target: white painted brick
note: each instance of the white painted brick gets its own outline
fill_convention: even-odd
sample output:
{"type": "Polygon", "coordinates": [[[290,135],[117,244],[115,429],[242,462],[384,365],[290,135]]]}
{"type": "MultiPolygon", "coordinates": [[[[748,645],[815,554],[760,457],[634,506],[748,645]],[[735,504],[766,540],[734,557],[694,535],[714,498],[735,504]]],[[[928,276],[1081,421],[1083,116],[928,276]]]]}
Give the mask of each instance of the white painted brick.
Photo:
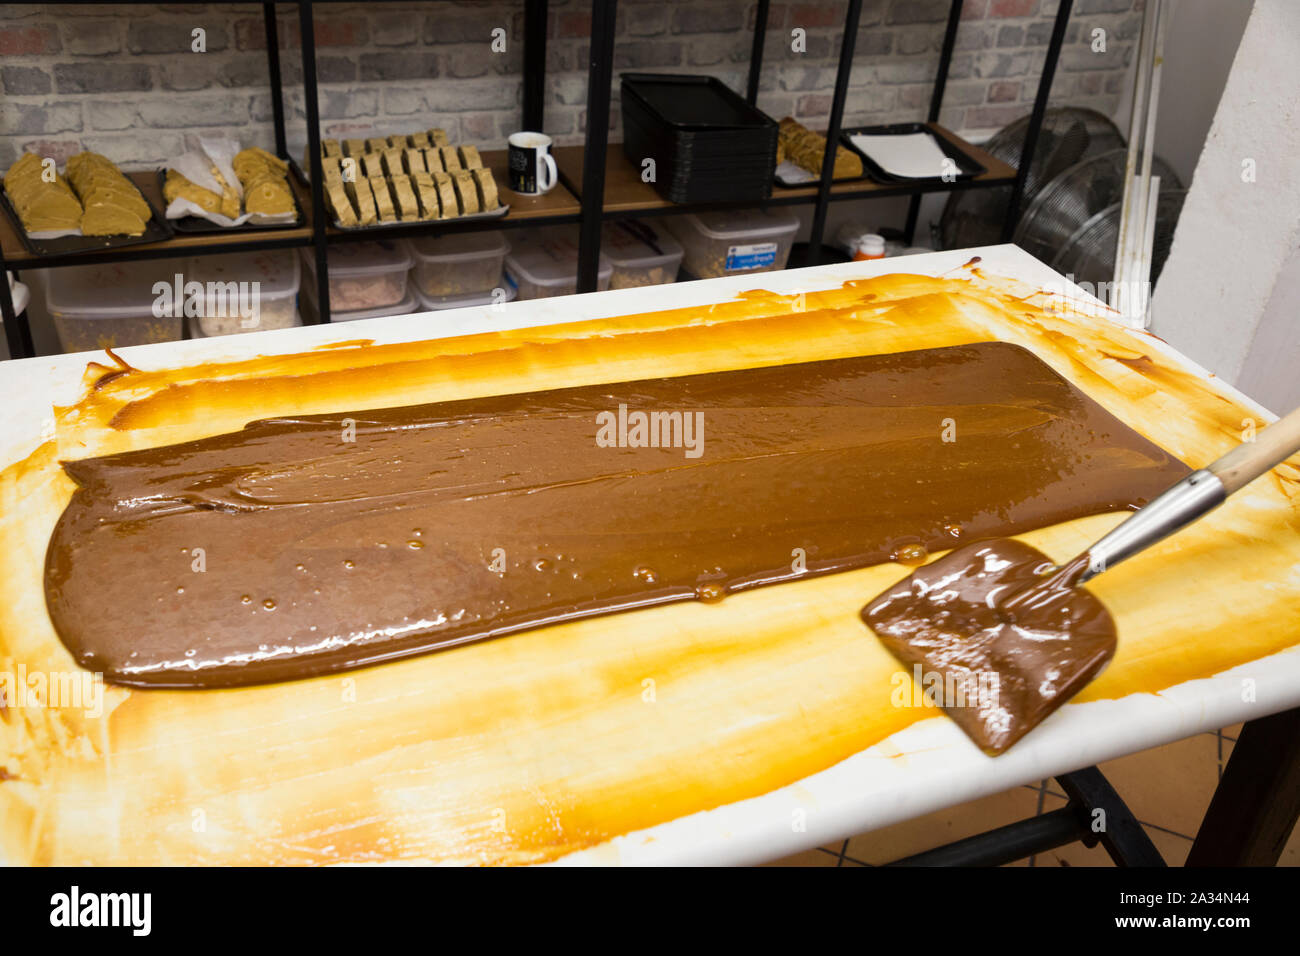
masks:
{"type": "Polygon", "coordinates": [[[82,109],[80,103],[68,103],[50,100],[43,104],[31,104],[0,100],[0,128],[13,135],[46,134],[82,130],[82,109]]]}
{"type": "Polygon", "coordinates": [[[60,25],[65,52],[78,55],[101,55],[118,52],[121,48],[122,22],[118,19],[65,20],[60,25]]]}

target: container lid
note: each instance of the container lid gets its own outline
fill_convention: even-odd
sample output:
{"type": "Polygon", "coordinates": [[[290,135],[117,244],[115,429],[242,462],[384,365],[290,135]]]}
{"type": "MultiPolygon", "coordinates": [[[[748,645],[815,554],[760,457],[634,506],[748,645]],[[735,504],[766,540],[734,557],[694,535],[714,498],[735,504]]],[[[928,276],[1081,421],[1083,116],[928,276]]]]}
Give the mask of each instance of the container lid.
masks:
{"type": "Polygon", "coordinates": [[[872,255],[884,255],[886,243],[884,237],[878,234],[865,234],[859,237],[857,249],[865,254],[872,255]]]}
{"type": "MultiPolygon", "coordinates": [[[[406,314],[415,310],[417,300],[413,286],[408,281],[405,294],[400,302],[384,306],[350,311],[331,311],[331,322],[350,321],[406,314]]],[[[314,313],[319,313],[314,283],[308,283],[303,289],[314,313]]]]}
{"type": "Polygon", "coordinates": [[[510,251],[510,245],[501,232],[495,231],[460,233],[437,237],[420,237],[410,241],[410,249],[417,261],[427,263],[443,263],[467,260],[477,260],[504,256],[510,251]]]}
{"type": "MultiPolygon", "coordinates": [[[[578,245],[575,230],[543,229],[520,238],[506,258],[506,266],[515,277],[536,285],[546,286],[563,284],[575,281],[578,267],[578,245]]],[[[613,266],[602,252],[598,264],[598,275],[602,279],[612,275],[613,266]]]]}
{"type": "Polygon", "coordinates": [[[165,281],[174,291],[177,274],[183,273],[184,263],[163,259],[86,265],[44,270],[47,306],[51,311],[88,318],[136,317],[150,314],[159,295],[153,291],[156,283],[165,281]]]}
{"type": "Polygon", "coordinates": [[[684,215],[684,219],[691,222],[698,231],[709,238],[723,240],[750,238],[772,238],[794,233],[798,229],[799,221],[793,214],[772,212],[749,208],[734,210],[721,210],[684,215]]]}
{"type": "MultiPolygon", "coordinates": [[[[331,245],[326,253],[330,278],[339,278],[390,272],[405,271],[411,267],[412,261],[407,243],[399,240],[376,240],[361,242],[344,242],[331,245]]],[[[314,249],[302,248],[301,253],[311,275],[316,276],[314,249]]]]}
{"type": "Polygon", "coordinates": [[[187,280],[194,280],[205,284],[209,282],[258,282],[260,295],[274,299],[295,295],[299,289],[301,272],[299,260],[292,250],[270,250],[254,253],[235,253],[194,257],[188,264],[187,280]]]}
{"type": "Polygon", "coordinates": [[[681,259],[684,249],[667,231],[642,220],[630,220],[611,223],[605,226],[602,235],[602,250],[613,265],[620,268],[637,267],[647,268],[681,259]]]}
{"type": "MultiPolygon", "coordinates": [[[[417,286],[415,289],[420,311],[442,311],[463,308],[490,306],[496,304],[492,292],[476,293],[445,298],[436,298],[425,295],[417,286]]],[[[509,282],[502,286],[504,293],[504,302],[514,301],[518,291],[509,282]]]]}

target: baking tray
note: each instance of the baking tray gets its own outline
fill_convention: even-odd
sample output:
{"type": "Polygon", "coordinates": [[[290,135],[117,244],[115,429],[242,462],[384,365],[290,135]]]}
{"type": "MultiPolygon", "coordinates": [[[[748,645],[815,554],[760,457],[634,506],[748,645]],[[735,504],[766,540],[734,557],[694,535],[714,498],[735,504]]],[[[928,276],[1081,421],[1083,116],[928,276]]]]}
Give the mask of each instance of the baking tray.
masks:
{"type": "Polygon", "coordinates": [[[644,158],[653,158],[658,174],[653,185],[658,195],[671,202],[763,201],[771,196],[772,170],[775,164],[775,147],[764,147],[757,162],[712,164],[708,160],[697,162],[684,158],[674,150],[670,137],[651,132],[633,119],[633,114],[625,112],[624,153],[634,165],[639,166],[644,158]]]}
{"type": "MultiPolygon", "coordinates": [[[[166,220],[176,232],[188,234],[208,234],[219,233],[223,234],[276,229],[295,228],[303,224],[303,213],[295,190],[290,189],[296,215],[295,220],[286,222],[258,223],[249,222],[235,226],[225,227],[196,216],[186,216],[179,219],[170,219],[166,220]]],[[[166,169],[158,169],[157,174],[157,181],[161,195],[165,184],[166,169]]]]}
{"type": "Polygon", "coordinates": [[[776,137],[770,137],[767,141],[746,146],[734,140],[726,143],[721,151],[715,154],[686,149],[671,136],[656,128],[653,118],[645,115],[634,109],[624,111],[624,141],[639,140],[648,151],[644,155],[654,157],[661,171],[665,169],[700,175],[710,175],[725,179],[748,175],[762,176],[775,165],[776,137]]]}
{"type": "Polygon", "coordinates": [[[637,73],[620,74],[622,96],[634,99],[641,108],[655,117],[672,133],[689,139],[700,134],[750,132],[763,133],[777,131],[777,122],[745,100],[716,78],[710,76],[637,73]]]}
{"type": "Polygon", "coordinates": [[[941,175],[925,177],[904,177],[888,173],[862,151],[852,144],[850,138],[854,135],[901,135],[919,133],[929,135],[944,154],[955,162],[957,169],[954,179],[959,181],[973,178],[987,171],[986,167],[970,158],[951,142],[922,122],[856,127],[842,130],[840,136],[842,144],[861,158],[868,175],[874,180],[885,183],[920,183],[945,181],[941,175]]]}
{"type": "MultiPolygon", "coordinates": [[[[451,223],[476,220],[499,219],[509,214],[510,207],[509,203],[502,203],[499,209],[445,219],[415,220],[402,220],[390,222],[382,222],[367,226],[346,227],[341,225],[330,216],[329,221],[332,227],[346,233],[382,232],[394,226],[411,225],[422,222],[430,224],[451,223]]],[[[310,190],[310,179],[295,159],[289,159],[289,164],[301,183],[310,190]]],[[[500,184],[498,184],[498,196],[501,190],[500,184]]]]}
{"type": "Polygon", "coordinates": [[[28,252],[37,257],[60,256],[126,246],[164,241],[173,237],[174,231],[152,201],[137,186],[137,191],[149,207],[151,215],[141,236],[68,236],[52,239],[33,239],[28,234],[4,190],[0,188],[0,202],[23,246],[28,252]]]}

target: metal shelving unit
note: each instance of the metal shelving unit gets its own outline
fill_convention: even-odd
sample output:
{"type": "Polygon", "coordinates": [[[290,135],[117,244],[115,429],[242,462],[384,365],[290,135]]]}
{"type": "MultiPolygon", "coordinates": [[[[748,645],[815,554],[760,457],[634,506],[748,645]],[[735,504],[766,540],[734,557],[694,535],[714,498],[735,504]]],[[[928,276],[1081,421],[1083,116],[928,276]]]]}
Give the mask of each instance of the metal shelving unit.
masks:
{"type": "MultiPolygon", "coordinates": [[[[618,0],[592,0],[592,31],[588,66],[587,127],[583,146],[556,148],[561,183],[540,198],[509,195],[511,210],[503,219],[405,223],[347,232],[333,228],[326,215],[323,191],[294,182],[306,221],[296,228],[211,235],[179,235],[167,241],[52,257],[30,256],[8,219],[0,219],[0,269],[57,268],[77,264],[288,248],[311,247],[315,260],[320,322],[330,320],[327,250],[335,242],[575,223],[580,228],[578,292],[595,291],[603,222],[607,220],[740,206],[814,206],[808,265],[818,262],[830,202],[907,195],[912,198],[905,232],[911,241],[922,193],[1003,186],[1013,189],[1003,236],[1013,230],[1073,1],[1060,0],[1018,171],[937,125],[964,0],[951,0],[928,116],[930,126],[988,169],[971,180],[914,185],[880,184],[868,180],[832,183],[833,151],[827,149],[819,183],[793,189],[776,188],[771,198],[757,203],[673,204],[662,199],[608,138],[618,0]]],[[[544,129],[546,43],[549,18],[548,0],[525,0],[523,64],[522,129],[544,129]]],[[[305,115],[311,183],[321,182],[320,132],[313,9],[332,0],[298,2],[305,115]]],[[[838,141],[853,62],[862,0],[848,0],[826,137],[831,144],[838,141]]],[[[276,152],[288,156],[276,2],[262,2],[276,152]]],[[[11,357],[29,357],[35,352],[25,314],[16,317],[7,283],[0,283],[0,310],[11,357]]],[[[770,0],[758,0],[747,86],[749,102],[757,100],[770,0]]],[[[157,205],[162,203],[154,174],[137,172],[132,178],[157,205]]],[[[482,154],[506,192],[504,149],[482,154]]]]}

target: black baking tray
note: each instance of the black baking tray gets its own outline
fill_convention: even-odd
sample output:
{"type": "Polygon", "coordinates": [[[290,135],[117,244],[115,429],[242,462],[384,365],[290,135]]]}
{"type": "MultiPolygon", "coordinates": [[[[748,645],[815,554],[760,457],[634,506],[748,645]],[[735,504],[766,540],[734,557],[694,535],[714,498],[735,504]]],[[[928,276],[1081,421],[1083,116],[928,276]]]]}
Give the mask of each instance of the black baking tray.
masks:
{"type": "Polygon", "coordinates": [[[0,188],[0,203],[11,222],[26,251],[37,257],[58,256],[140,244],[164,241],[172,237],[175,233],[157,208],[143,192],[136,188],[150,209],[151,215],[141,236],[69,236],[52,239],[33,239],[27,233],[16,211],[11,204],[6,193],[0,188]]]}
{"type": "Polygon", "coordinates": [[[652,157],[656,162],[657,175],[653,186],[659,195],[673,203],[744,201],[754,201],[770,198],[772,190],[772,167],[764,167],[745,175],[739,175],[734,170],[708,174],[693,171],[688,168],[675,168],[656,154],[656,140],[642,137],[634,126],[628,124],[625,128],[624,151],[630,162],[639,167],[643,158],[652,157]]]}
{"type": "Polygon", "coordinates": [[[657,162],[665,162],[671,167],[698,171],[709,170],[720,172],[727,170],[743,171],[763,168],[770,164],[775,165],[776,135],[768,135],[759,140],[747,140],[734,137],[725,139],[716,149],[696,149],[679,137],[667,132],[653,117],[643,111],[631,100],[623,111],[625,140],[630,129],[643,139],[655,142],[659,146],[656,156],[657,162]]]}
{"type": "Polygon", "coordinates": [[[622,77],[621,101],[624,124],[624,152],[635,165],[651,157],[656,167],[655,190],[671,202],[755,201],[770,198],[779,127],[775,121],[713,77],[625,73],[622,77]]]}
{"type": "Polygon", "coordinates": [[[849,128],[841,131],[841,143],[861,158],[868,175],[876,181],[889,184],[939,182],[944,180],[941,174],[927,177],[904,177],[888,173],[862,151],[852,144],[850,137],[854,135],[899,135],[922,133],[929,135],[945,155],[953,160],[956,167],[955,181],[968,180],[987,171],[986,167],[967,156],[958,147],[923,123],[915,122],[849,128]]]}
{"type": "Polygon", "coordinates": [[[738,95],[719,80],[712,76],[636,73],[622,73],[621,78],[621,96],[630,96],[649,113],[657,118],[669,132],[689,138],[697,135],[776,132],[776,121],[738,95]]]}
{"type": "MultiPolygon", "coordinates": [[[[188,216],[177,219],[166,220],[177,233],[193,234],[234,233],[299,227],[303,222],[303,214],[296,191],[290,186],[290,191],[297,217],[292,221],[260,224],[246,223],[237,226],[225,227],[200,217],[188,216]]],[[[158,169],[157,176],[159,189],[161,195],[165,184],[166,169],[158,169]]]]}

